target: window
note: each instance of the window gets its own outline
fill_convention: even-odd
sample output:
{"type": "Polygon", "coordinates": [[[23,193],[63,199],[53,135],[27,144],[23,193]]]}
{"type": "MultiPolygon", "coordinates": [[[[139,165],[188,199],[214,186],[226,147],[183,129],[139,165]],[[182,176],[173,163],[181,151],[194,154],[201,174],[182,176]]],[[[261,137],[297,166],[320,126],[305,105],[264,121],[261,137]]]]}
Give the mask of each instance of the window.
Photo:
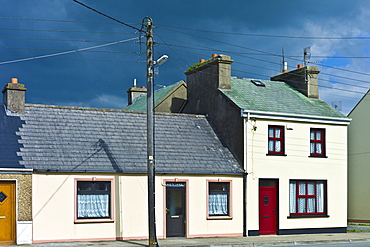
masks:
{"type": "Polygon", "coordinates": [[[269,126],[268,129],[268,154],[284,154],[284,127],[280,126],[269,126]]]}
{"type": "Polygon", "coordinates": [[[325,156],[325,129],[311,129],[310,132],[310,155],[313,156],[325,156]]]}
{"type": "Polygon", "coordinates": [[[208,210],[209,216],[230,216],[230,182],[209,182],[208,187],[209,188],[208,195],[208,210]]]}
{"type": "Polygon", "coordinates": [[[82,180],[76,181],[77,192],[76,199],[76,221],[83,220],[90,220],[94,219],[111,220],[113,219],[112,214],[112,197],[111,199],[112,191],[111,180],[100,180],[94,179],[94,181],[88,180],[82,180]]]}
{"type": "Polygon", "coordinates": [[[312,181],[290,180],[290,215],[326,215],[326,181],[312,181]]]}

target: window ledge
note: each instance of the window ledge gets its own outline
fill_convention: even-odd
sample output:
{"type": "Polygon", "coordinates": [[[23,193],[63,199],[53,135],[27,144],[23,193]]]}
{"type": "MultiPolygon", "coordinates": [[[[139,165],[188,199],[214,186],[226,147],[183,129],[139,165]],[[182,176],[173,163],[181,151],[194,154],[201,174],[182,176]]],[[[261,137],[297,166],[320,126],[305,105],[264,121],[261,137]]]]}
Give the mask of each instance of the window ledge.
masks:
{"type": "Polygon", "coordinates": [[[271,153],[267,153],[266,156],[287,156],[287,154],[277,154],[271,153]]]}
{"type": "Polygon", "coordinates": [[[234,218],[231,216],[209,216],[208,215],[207,220],[231,220],[234,218]]]}
{"type": "Polygon", "coordinates": [[[328,158],[328,156],[322,155],[311,155],[307,157],[311,158],[328,158]]]}
{"type": "Polygon", "coordinates": [[[291,215],[287,217],[288,219],[291,218],[327,218],[331,216],[328,215],[291,215]]]}
{"type": "Polygon", "coordinates": [[[75,219],[74,223],[76,224],[83,223],[112,223],[115,221],[112,219],[75,219]]]}

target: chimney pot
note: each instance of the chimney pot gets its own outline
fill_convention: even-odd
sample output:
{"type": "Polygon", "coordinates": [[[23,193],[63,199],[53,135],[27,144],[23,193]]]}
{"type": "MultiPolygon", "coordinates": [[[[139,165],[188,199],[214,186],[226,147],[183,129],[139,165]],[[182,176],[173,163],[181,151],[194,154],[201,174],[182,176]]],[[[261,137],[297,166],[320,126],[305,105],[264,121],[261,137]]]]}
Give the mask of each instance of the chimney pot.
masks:
{"type": "Polygon", "coordinates": [[[18,83],[18,79],[16,78],[11,78],[11,83],[15,83],[14,84],[18,83]]]}
{"type": "Polygon", "coordinates": [[[204,59],[200,59],[200,63],[203,63],[207,60],[204,59]]]}
{"type": "Polygon", "coordinates": [[[303,65],[302,64],[298,64],[297,67],[298,68],[303,68],[303,65]]]}
{"type": "Polygon", "coordinates": [[[144,86],[140,87],[143,88],[147,88],[144,86]]]}
{"type": "Polygon", "coordinates": [[[218,57],[218,54],[212,54],[212,58],[218,57]]]}

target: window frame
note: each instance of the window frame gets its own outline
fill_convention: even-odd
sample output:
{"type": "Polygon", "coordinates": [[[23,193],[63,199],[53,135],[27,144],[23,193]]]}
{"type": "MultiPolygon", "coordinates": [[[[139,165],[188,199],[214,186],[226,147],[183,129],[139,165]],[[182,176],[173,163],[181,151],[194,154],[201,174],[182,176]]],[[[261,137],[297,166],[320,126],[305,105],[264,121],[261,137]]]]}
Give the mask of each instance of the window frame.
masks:
{"type": "MultiPolygon", "coordinates": [[[[74,208],[75,206],[74,213],[74,223],[85,223],[104,222],[114,222],[114,196],[115,192],[114,185],[114,178],[102,178],[92,177],[90,178],[75,178],[75,183],[74,208]],[[80,182],[109,182],[110,184],[110,189],[109,198],[110,202],[109,217],[99,218],[78,218],[78,183],[80,182]]],[[[90,193],[94,195],[94,192],[90,193]]]]}
{"type": "Polygon", "coordinates": [[[267,147],[268,151],[267,155],[285,155],[285,130],[284,126],[276,125],[268,125],[267,137],[268,137],[267,147]],[[280,141],[281,145],[280,146],[280,150],[279,152],[275,151],[271,151],[269,149],[269,145],[270,141],[273,141],[274,145],[274,150],[276,149],[276,142],[279,141],[280,141]],[[274,130],[274,137],[270,137],[269,134],[269,132],[271,128],[274,130]],[[276,131],[276,129],[280,129],[280,137],[275,137],[276,131]]]}
{"type": "Polygon", "coordinates": [[[324,128],[310,128],[309,138],[310,142],[310,147],[309,145],[310,151],[310,156],[313,157],[326,157],[326,132],[324,128]],[[316,146],[317,144],[321,144],[321,148],[322,152],[320,153],[313,153],[311,147],[312,144],[314,144],[315,148],[314,152],[316,150],[316,146]],[[321,140],[316,140],[316,134],[318,132],[322,133],[321,134],[321,140]],[[311,132],[314,131],[314,137],[315,139],[311,139],[311,132]]]}
{"type": "Polygon", "coordinates": [[[225,180],[220,179],[216,180],[207,180],[206,197],[206,205],[207,211],[206,209],[207,218],[208,220],[221,219],[231,219],[233,218],[232,203],[232,180],[225,180]],[[228,183],[228,214],[226,215],[210,215],[209,204],[209,195],[211,194],[210,191],[210,184],[212,183],[228,183]]]}
{"type": "Polygon", "coordinates": [[[287,218],[302,217],[328,217],[327,212],[327,181],[325,180],[298,180],[292,179],[290,180],[289,181],[289,215],[291,215],[287,218]],[[323,212],[318,212],[318,206],[317,187],[317,183],[320,183],[319,182],[323,183],[323,199],[322,197],[323,202],[322,209],[323,207],[323,212]],[[295,182],[295,207],[295,213],[290,212],[292,211],[291,206],[292,202],[291,193],[292,195],[291,188],[291,182],[295,182]],[[298,213],[299,201],[300,197],[305,199],[305,211],[307,212],[302,213],[298,213]],[[310,198],[314,198],[315,200],[315,212],[308,212],[308,208],[309,206],[308,199],[310,198]],[[305,195],[299,195],[299,183],[305,183],[305,195]],[[308,195],[308,183],[312,183],[313,182],[314,184],[314,194],[308,195]]]}

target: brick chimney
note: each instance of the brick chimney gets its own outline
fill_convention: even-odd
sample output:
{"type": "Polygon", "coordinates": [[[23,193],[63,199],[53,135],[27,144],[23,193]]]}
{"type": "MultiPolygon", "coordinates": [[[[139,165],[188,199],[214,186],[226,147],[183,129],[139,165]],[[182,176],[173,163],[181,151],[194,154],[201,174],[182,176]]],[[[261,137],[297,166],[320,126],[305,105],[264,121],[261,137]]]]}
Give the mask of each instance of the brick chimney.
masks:
{"type": "Polygon", "coordinates": [[[7,84],[2,91],[3,95],[3,101],[9,111],[10,110],[12,113],[23,114],[25,113],[25,93],[26,89],[23,84],[18,83],[18,79],[16,78],[12,78],[10,83],[7,84]]]}
{"type": "Polygon", "coordinates": [[[321,71],[315,66],[307,66],[303,67],[303,66],[299,64],[297,69],[290,71],[274,76],[269,79],[272,81],[281,81],[285,82],[306,96],[310,98],[319,98],[318,83],[318,75],[321,71]]]}
{"type": "Polygon", "coordinates": [[[128,105],[131,105],[134,101],[137,98],[142,95],[145,95],[147,92],[147,88],[144,87],[144,86],[140,88],[137,88],[136,83],[136,79],[134,79],[134,83],[133,87],[132,87],[127,91],[128,95],[128,105]]]}
{"type": "Polygon", "coordinates": [[[207,60],[201,59],[200,62],[191,67],[185,72],[187,84],[187,96],[188,102],[186,107],[188,112],[195,113],[204,114],[208,113],[209,109],[212,105],[212,102],[208,101],[213,97],[204,97],[216,90],[221,89],[230,89],[231,87],[230,83],[231,79],[231,65],[233,62],[230,57],[231,56],[223,55],[213,54],[211,58],[207,60]],[[204,102],[199,102],[202,100],[204,102]]]}

